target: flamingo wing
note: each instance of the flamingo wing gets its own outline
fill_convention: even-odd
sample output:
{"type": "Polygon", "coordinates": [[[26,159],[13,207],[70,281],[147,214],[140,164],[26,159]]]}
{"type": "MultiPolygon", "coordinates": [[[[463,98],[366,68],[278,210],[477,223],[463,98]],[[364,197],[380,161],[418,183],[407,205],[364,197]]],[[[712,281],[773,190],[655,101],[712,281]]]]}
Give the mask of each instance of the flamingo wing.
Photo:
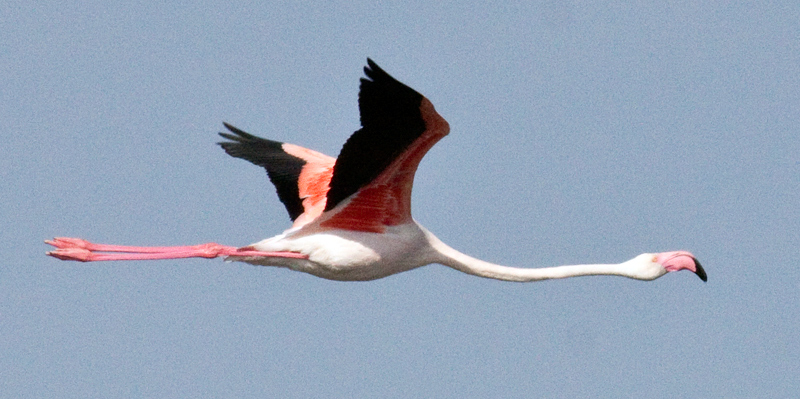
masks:
{"type": "Polygon", "coordinates": [[[335,159],[321,153],[291,144],[264,139],[247,133],[231,125],[223,124],[234,134],[220,133],[222,137],[231,141],[218,143],[229,155],[246,160],[254,164],[265,168],[271,181],[276,188],[280,200],[284,204],[295,227],[299,227],[318,217],[324,210],[326,197],[333,170],[335,159]]]}
{"type": "Polygon", "coordinates": [[[247,160],[265,168],[292,220],[294,228],[301,227],[321,216],[320,227],[382,233],[386,226],[398,225],[411,220],[410,203],[414,176],[420,161],[430,148],[449,132],[449,126],[424,96],[390,76],[369,58],[368,66],[363,69],[367,77],[360,80],[359,105],[362,128],[354,133],[345,143],[337,159],[299,146],[256,137],[226,123],[226,127],[234,134],[219,133],[230,142],[219,143],[229,155],[247,160]]]}
{"type": "Polygon", "coordinates": [[[449,125],[435,110],[432,104],[422,95],[389,75],[370,59],[364,70],[367,77],[361,79],[359,102],[362,128],[354,133],[344,145],[334,166],[321,226],[382,233],[385,227],[404,223],[411,220],[410,203],[414,176],[420,161],[430,148],[449,132],[449,125]]]}

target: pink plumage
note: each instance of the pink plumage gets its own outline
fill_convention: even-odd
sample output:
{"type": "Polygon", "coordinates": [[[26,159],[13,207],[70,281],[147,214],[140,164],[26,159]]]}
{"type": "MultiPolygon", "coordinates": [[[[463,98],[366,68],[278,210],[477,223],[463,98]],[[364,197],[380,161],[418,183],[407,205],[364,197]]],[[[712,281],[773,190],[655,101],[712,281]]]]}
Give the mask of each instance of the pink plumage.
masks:
{"type": "Polygon", "coordinates": [[[284,267],[333,280],[373,280],[433,263],[439,263],[463,272],[483,277],[511,281],[532,281],[590,275],[616,275],[643,280],[652,280],[672,271],[688,270],[707,280],[706,273],[693,255],[685,251],[642,254],[630,260],[617,264],[572,265],[544,268],[519,268],[497,265],[470,257],[447,246],[412,218],[410,201],[414,177],[419,163],[430,148],[449,133],[449,125],[436,111],[428,99],[390,76],[369,59],[358,97],[362,128],[349,137],[337,159],[296,145],[263,139],[226,124],[231,133],[219,133],[229,141],[219,143],[227,153],[265,168],[293,222],[292,227],[277,236],[243,247],[231,247],[213,243],[176,247],[139,247],[97,244],[74,238],[57,238],[45,242],[58,248],[46,254],[64,260],[89,261],[172,259],[194,257],[214,258],[219,256],[256,265],[284,267]]]}

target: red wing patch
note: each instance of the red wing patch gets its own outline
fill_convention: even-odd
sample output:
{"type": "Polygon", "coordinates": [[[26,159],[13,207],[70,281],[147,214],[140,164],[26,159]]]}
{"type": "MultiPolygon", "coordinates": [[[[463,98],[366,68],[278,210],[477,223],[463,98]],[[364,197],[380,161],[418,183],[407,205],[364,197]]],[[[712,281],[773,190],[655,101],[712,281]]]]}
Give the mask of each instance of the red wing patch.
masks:
{"type": "Polygon", "coordinates": [[[336,159],[315,151],[291,144],[285,143],[281,146],[287,154],[303,159],[306,163],[302,168],[297,180],[298,195],[302,202],[304,212],[295,219],[293,224],[293,228],[300,227],[314,220],[324,211],[326,202],[326,196],[329,189],[329,184],[333,173],[333,169],[336,159]]]}
{"type": "Polygon", "coordinates": [[[319,224],[324,227],[380,233],[384,231],[386,226],[398,225],[411,220],[411,195],[414,176],[420,162],[433,145],[449,133],[449,125],[435,110],[429,100],[423,98],[420,108],[420,113],[426,127],[423,133],[382,172],[378,177],[355,193],[351,198],[342,203],[342,208],[338,207],[330,211],[331,216],[319,224]]]}

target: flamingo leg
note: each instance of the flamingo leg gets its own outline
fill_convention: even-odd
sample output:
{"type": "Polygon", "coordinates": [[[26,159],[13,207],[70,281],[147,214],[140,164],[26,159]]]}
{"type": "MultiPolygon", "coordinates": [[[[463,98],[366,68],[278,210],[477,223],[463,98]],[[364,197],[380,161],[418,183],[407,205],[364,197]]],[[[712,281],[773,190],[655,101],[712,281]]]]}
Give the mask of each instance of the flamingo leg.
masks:
{"type": "Polygon", "coordinates": [[[130,260],[149,260],[190,258],[194,257],[211,258],[222,256],[262,257],[272,257],[306,259],[306,255],[294,252],[270,252],[258,251],[248,247],[239,248],[212,243],[201,244],[192,246],[158,247],[145,247],[97,244],[78,238],[59,237],[44,242],[58,248],[46,254],[62,260],[70,260],[86,262],[97,261],[130,260]]]}

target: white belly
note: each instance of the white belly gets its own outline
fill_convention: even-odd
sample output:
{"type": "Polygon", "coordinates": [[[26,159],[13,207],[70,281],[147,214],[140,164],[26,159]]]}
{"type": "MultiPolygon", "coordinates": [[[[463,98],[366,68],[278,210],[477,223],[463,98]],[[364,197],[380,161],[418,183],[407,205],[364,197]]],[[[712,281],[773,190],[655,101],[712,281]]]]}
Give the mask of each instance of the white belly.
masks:
{"type": "Polygon", "coordinates": [[[258,265],[287,267],[324,278],[336,280],[373,280],[412,269],[430,263],[429,259],[430,247],[421,227],[413,221],[403,225],[388,227],[385,233],[372,233],[343,230],[330,230],[322,232],[310,232],[304,228],[297,231],[293,231],[253,244],[254,248],[261,251],[286,251],[302,253],[308,256],[308,260],[287,258],[235,259],[258,265]]]}

